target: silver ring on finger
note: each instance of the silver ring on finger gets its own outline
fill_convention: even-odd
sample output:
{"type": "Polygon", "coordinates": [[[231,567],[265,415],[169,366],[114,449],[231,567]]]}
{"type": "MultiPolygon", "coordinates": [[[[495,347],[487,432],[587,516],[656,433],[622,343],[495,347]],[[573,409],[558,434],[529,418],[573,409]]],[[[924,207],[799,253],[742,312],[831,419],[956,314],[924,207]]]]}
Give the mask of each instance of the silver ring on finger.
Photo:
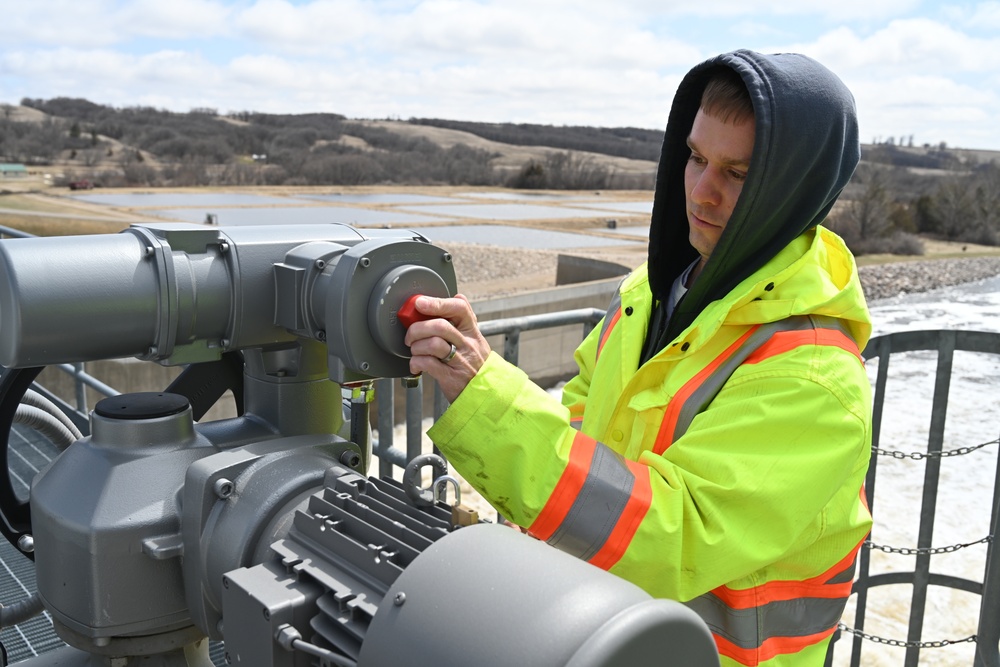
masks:
{"type": "Polygon", "coordinates": [[[455,357],[457,352],[457,348],[455,344],[451,344],[451,348],[448,354],[440,359],[441,362],[447,364],[455,357]]]}

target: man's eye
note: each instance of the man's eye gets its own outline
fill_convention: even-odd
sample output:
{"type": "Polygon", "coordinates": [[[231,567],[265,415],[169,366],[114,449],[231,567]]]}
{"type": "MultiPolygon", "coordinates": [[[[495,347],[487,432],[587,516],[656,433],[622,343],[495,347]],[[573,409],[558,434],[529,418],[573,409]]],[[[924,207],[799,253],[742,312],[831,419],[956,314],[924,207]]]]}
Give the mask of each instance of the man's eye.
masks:
{"type": "Polygon", "coordinates": [[[690,154],[689,161],[695,164],[700,165],[705,164],[705,159],[701,156],[694,154],[690,154]]]}
{"type": "Polygon", "coordinates": [[[747,173],[745,172],[734,170],[730,170],[730,174],[733,179],[739,181],[744,181],[747,177],[747,173]]]}

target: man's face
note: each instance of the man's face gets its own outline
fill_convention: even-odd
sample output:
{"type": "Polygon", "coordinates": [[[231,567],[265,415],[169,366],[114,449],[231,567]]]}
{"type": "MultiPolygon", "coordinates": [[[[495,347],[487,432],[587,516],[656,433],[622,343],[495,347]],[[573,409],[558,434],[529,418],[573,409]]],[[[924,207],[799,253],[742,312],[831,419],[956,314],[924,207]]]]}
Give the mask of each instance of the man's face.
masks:
{"type": "Polygon", "coordinates": [[[685,169],[686,208],[689,225],[689,241],[701,256],[697,271],[703,268],[727,224],[738,199],[747,175],[754,145],[755,133],[753,118],[738,124],[725,123],[699,109],[687,141],[691,153],[685,169]]]}

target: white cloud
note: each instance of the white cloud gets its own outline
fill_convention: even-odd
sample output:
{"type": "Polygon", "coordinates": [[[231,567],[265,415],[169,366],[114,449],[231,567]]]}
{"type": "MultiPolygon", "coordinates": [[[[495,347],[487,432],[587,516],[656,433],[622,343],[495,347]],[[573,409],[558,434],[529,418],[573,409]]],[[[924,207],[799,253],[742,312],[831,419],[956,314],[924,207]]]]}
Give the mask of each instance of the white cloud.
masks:
{"type": "Polygon", "coordinates": [[[1000,29],[1000,3],[995,0],[981,2],[972,6],[966,5],[948,5],[942,8],[943,16],[952,21],[973,29],[984,30],[993,30],[1000,29]]]}
{"type": "Polygon", "coordinates": [[[210,0],[135,0],[124,4],[110,20],[122,34],[130,36],[142,36],[178,39],[185,39],[218,35],[227,33],[232,10],[221,2],[210,0]]]}
{"type": "Polygon", "coordinates": [[[844,27],[828,32],[812,44],[796,44],[789,47],[815,57],[835,69],[834,64],[841,68],[874,72],[931,72],[948,74],[978,72],[992,72],[996,70],[995,52],[1000,48],[1000,38],[984,39],[960,32],[953,28],[931,20],[920,18],[895,21],[863,38],[849,28],[844,27]]]}
{"type": "MultiPolygon", "coordinates": [[[[827,0],[769,0],[765,3],[742,0],[673,0],[665,2],[661,0],[620,0],[613,5],[625,11],[648,13],[653,12],[669,16],[697,16],[719,19],[728,19],[734,17],[750,17],[759,21],[768,16],[811,16],[833,21],[857,20],[864,21],[881,20],[910,12],[920,6],[920,0],[880,0],[876,3],[869,0],[840,0],[834,3],[827,0]]],[[[596,4],[602,0],[589,0],[596,4]]]]}
{"type": "Polygon", "coordinates": [[[124,43],[136,38],[147,37],[182,39],[222,34],[228,30],[230,9],[218,0],[137,0],[133,2],[118,2],[111,0],[45,0],[38,2],[21,3],[16,11],[5,11],[0,22],[0,43],[7,45],[42,45],[67,48],[95,48],[124,43]]]}
{"type": "Polygon", "coordinates": [[[284,0],[260,0],[235,17],[234,24],[244,37],[287,54],[316,54],[342,51],[349,46],[362,43],[379,25],[380,19],[370,5],[353,0],[319,0],[305,5],[294,5],[284,0]]]}

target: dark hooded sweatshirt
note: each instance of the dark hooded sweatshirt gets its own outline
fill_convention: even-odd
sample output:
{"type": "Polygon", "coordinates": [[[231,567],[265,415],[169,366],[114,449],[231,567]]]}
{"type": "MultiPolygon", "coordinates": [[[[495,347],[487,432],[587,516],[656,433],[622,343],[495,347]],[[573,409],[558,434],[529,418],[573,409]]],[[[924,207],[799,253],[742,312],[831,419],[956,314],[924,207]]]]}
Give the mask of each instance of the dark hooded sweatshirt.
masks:
{"type": "Polygon", "coordinates": [[[822,65],[800,54],[765,55],[743,50],[717,56],[693,68],[680,83],[668,120],[657,176],[651,223],[648,268],[652,297],[662,304],[668,299],[673,282],[699,255],[689,242],[683,174],[690,152],[686,143],[708,79],[720,68],[731,68],[740,74],[751,96],[755,115],[755,139],[751,164],[739,200],[725,229],[701,274],[676,308],[668,323],[662,306],[655,309],[642,359],[647,360],[689,326],[707,304],[720,298],[764,264],[801,233],[821,223],[848,182],[861,156],[853,96],[840,80],[822,65]]]}

